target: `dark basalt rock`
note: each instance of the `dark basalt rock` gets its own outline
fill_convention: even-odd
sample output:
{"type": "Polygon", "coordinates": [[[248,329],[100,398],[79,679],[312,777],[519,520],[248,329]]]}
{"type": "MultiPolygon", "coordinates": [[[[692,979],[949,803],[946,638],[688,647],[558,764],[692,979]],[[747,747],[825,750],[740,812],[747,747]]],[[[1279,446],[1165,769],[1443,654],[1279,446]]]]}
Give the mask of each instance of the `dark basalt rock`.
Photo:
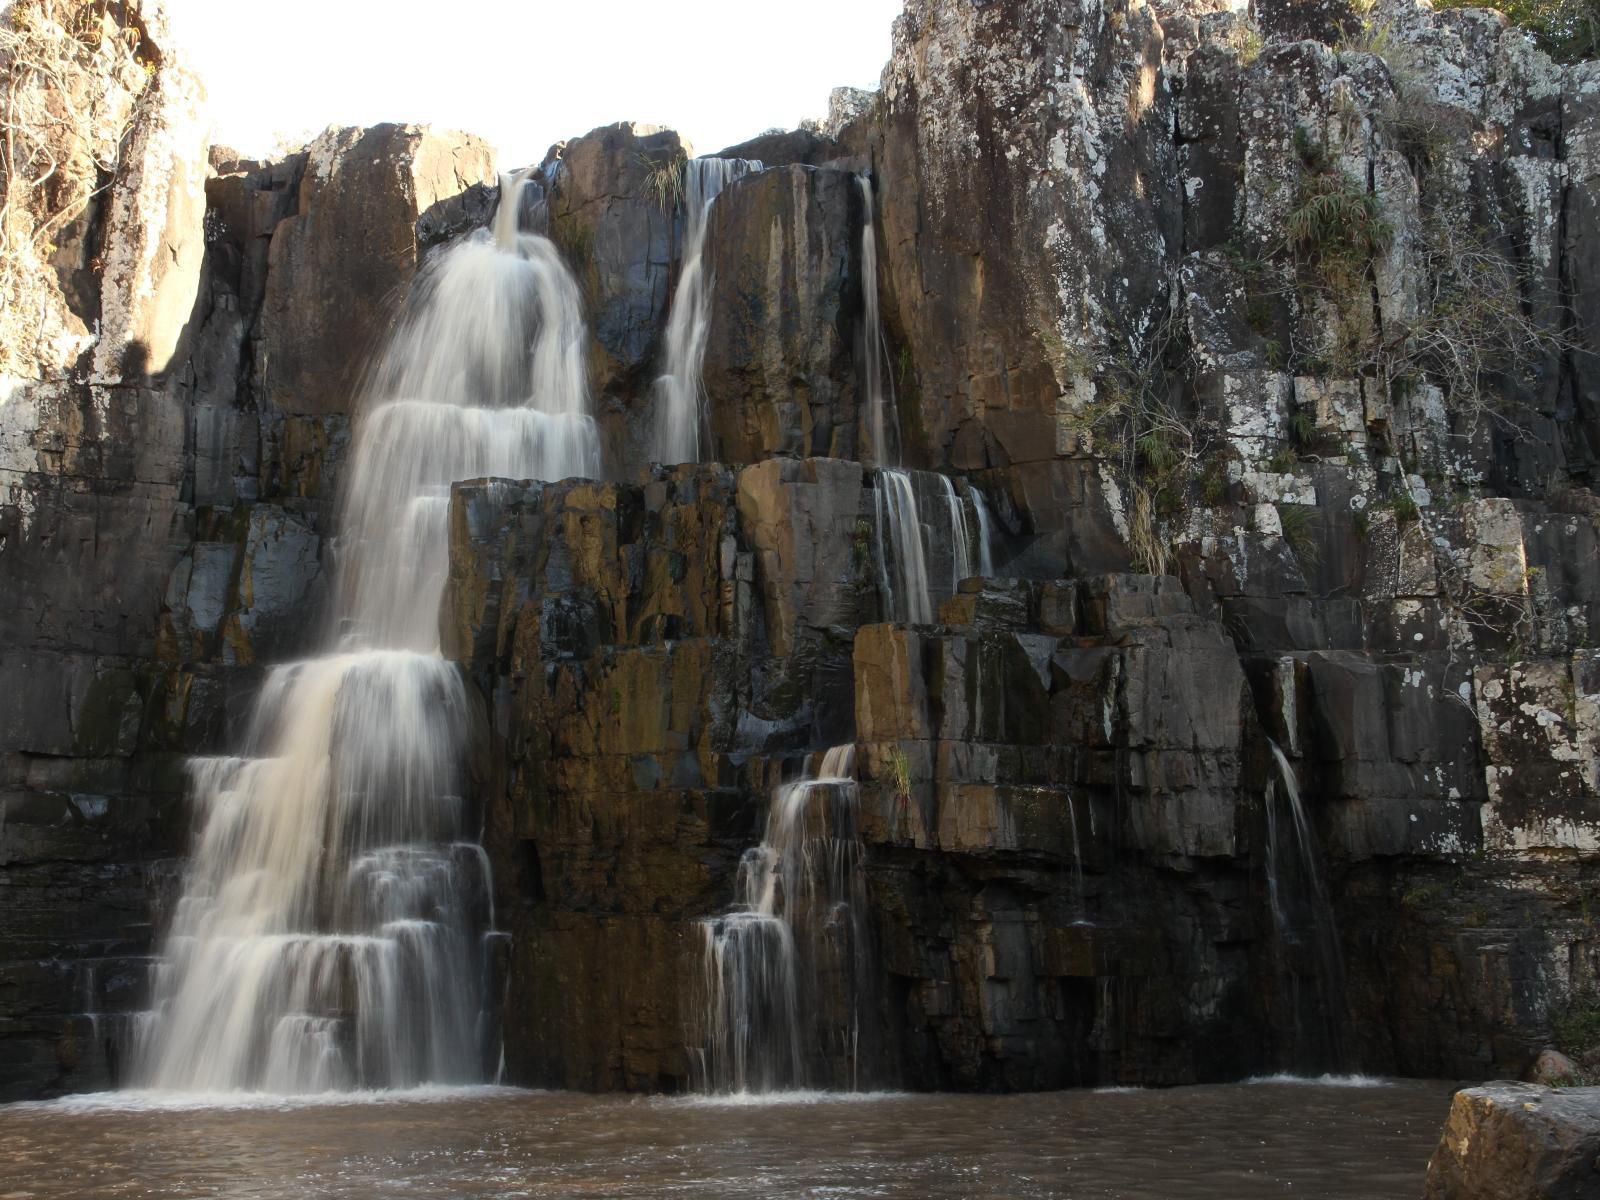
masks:
{"type": "Polygon", "coordinates": [[[1294,41],[1311,40],[1335,44],[1361,25],[1351,0],[1253,0],[1250,9],[1264,36],[1294,41]]]}
{"type": "Polygon", "coordinates": [[[853,338],[861,313],[859,251],[862,208],[856,177],[847,172],[791,164],[744,178],[726,189],[713,206],[708,223],[706,265],[713,279],[703,382],[712,401],[712,430],[720,460],[741,465],[772,457],[853,457],[858,441],[858,395],[853,338]]]}
{"type": "Polygon", "coordinates": [[[717,152],[717,157],[761,160],[768,168],[796,163],[814,166],[820,166],[846,155],[846,148],[838,141],[824,134],[806,129],[789,131],[772,131],[717,152]]]}
{"type": "Polygon", "coordinates": [[[438,202],[494,178],[487,144],[417,126],[379,125],[364,129],[329,130],[307,148],[295,212],[272,228],[253,368],[263,402],[279,413],[302,417],[350,414],[356,401],[362,363],[378,349],[397,300],[418,266],[417,221],[438,202]]]}
{"type": "Polygon", "coordinates": [[[597,350],[594,356],[597,392],[641,396],[661,366],[659,337],[665,321],[681,234],[671,195],[651,194],[647,180],[653,171],[669,170],[685,150],[676,132],[620,122],[564,143],[558,164],[543,167],[548,189],[548,230],[585,291],[590,326],[597,350]]]}

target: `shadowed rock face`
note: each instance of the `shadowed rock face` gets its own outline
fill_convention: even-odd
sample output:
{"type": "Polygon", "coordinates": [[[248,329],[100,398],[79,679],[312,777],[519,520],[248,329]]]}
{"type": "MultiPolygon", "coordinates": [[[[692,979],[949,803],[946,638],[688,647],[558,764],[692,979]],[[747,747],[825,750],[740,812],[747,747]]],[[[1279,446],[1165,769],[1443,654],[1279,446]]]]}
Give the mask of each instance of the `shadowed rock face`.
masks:
{"type": "MultiPolygon", "coordinates": [[[[1600,855],[1600,692],[1593,305],[1595,65],[1556,68],[1492,15],[1381,4],[1387,57],[1326,44],[1338,6],[1258,6],[1258,26],[1227,3],[910,3],[876,102],[843,104],[826,132],[765,137],[737,150],[777,165],[729,185],[710,210],[707,391],[719,465],[649,467],[650,393],[682,252],[682,212],[658,185],[683,148],[673,133],[613,125],[563,144],[536,174],[529,223],[543,221],[584,288],[606,451],[604,482],[459,484],[452,498],[451,580],[440,628],[478,698],[476,771],[506,942],[506,1058],[513,1081],[595,1089],[684,1087],[702,920],[728,908],[741,854],[759,840],[771,792],[826,746],[855,744],[874,974],[857,1060],[836,1049],[846,980],[819,980],[807,1075],[817,1083],[989,1088],[1198,1081],[1286,1067],[1480,1077],[1520,1073],[1548,1039],[1551,1008],[1600,979],[1584,898],[1600,855]],[[907,461],[982,491],[993,533],[990,577],[942,584],[932,625],[894,624],[880,590],[879,473],[861,466],[861,170],[874,177],[885,335],[907,461]],[[1307,197],[1330,192],[1378,222],[1349,287],[1334,287],[1343,242],[1295,235],[1307,197]],[[1488,345],[1508,331],[1522,340],[1515,361],[1488,345]]],[[[484,148],[473,139],[387,126],[334,132],[277,164],[214,155],[204,206],[177,204],[152,302],[101,346],[146,346],[112,373],[45,364],[0,409],[0,681],[0,1096],[105,1084],[115,1069],[115,1014],[142,1004],[142,961],[186,835],[182,757],[228,746],[260,667],[305,647],[331,566],[325,549],[362,358],[426,248],[474,230],[494,208],[484,148]]],[[[136,279],[85,286],[78,269],[61,312],[147,292],[136,279]]],[[[193,199],[194,162],[130,177],[127,186],[193,199]]],[[[926,550],[946,573],[956,555],[936,523],[926,550]]]]}
{"type": "Polygon", "coordinates": [[[651,172],[670,169],[685,150],[676,132],[625,123],[599,129],[565,144],[555,169],[548,166],[548,228],[551,237],[562,247],[589,299],[597,392],[615,397],[646,389],[658,370],[659,335],[665,322],[678,231],[671,195],[651,194],[651,172]]]}

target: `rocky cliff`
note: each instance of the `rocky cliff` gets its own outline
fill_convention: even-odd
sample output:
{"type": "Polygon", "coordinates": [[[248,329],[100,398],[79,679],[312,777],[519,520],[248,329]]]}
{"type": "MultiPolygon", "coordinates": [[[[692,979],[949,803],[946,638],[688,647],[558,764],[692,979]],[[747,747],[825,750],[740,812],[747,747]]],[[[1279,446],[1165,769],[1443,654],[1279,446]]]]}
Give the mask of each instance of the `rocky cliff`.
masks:
{"type": "MultiPolygon", "coordinates": [[[[507,941],[506,1060],[513,1081],[591,1088],[677,1089],[690,1081],[701,921],[730,905],[741,854],[759,839],[773,787],[830,745],[855,744],[871,949],[857,1050],[837,1050],[845,980],[822,981],[811,1079],[990,1089],[1222,1079],[1285,1066],[1479,1077],[1519,1072],[1598,981],[1589,899],[1600,858],[1600,661],[1588,643],[1600,596],[1593,483],[1600,383],[1593,326],[1600,69],[1554,64],[1495,13],[1384,0],[1365,14],[1187,2],[909,0],[879,94],[825,126],[729,150],[768,167],[730,183],[709,212],[707,388],[716,464],[648,466],[651,398],[684,232],[676,134],[612,126],[559,146],[538,171],[526,220],[550,233],[585,290],[607,479],[457,486],[443,640],[480,697],[474,778],[507,941]],[[881,516],[892,481],[870,462],[862,222],[874,220],[891,410],[929,540],[936,620],[896,621],[881,516]]],[[[0,583],[10,618],[0,628],[0,1092],[9,1097],[108,1081],[111,1014],[139,1008],[140,963],[186,833],[182,756],[226,745],[260,663],[294,655],[314,625],[361,364],[427,249],[485,221],[494,198],[483,144],[411,126],[332,131],[281,163],[245,163],[199,144],[192,87],[146,26],[123,158],[44,282],[50,348],[13,361],[0,410],[0,583]]]]}
{"type": "Polygon", "coordinates": [[[458,494],[458,653],[478,674],[495,727],[488,804],[510,822],[493,848],[507,908],[545,929],[546,951],[514,935],[513,1007],[535,1030],[515,1070],[542,1083],[644,1087],[685,1080],[682,954],[698,953],[696,920],[728,904],[734,849],[751,843],[771,782],[836,740],[859,745],[877,957],[876,1070],[913,1086],[1030,1087],[1089,1081],[1174,1082],[1290,1065],[1469,1076],[1520,1071],[1549,1035],[1550,1014],[1594,985],[1586,901],[1594,854],[1591,611],[1597,594],[1585,257],[1590,66],[1556,67],[1494,13],[1381,4],[1363,20],[1333,5],[1318,31],[1216,5],[909,4],[880,94],[819,158],[803,136],[762,147],[772,169],[731,186],[713,208],[707,250],[717,267],[706,375],[720,460],[746,466],[694,485],[698,533],[677,520],[683,476],[576,500],[542,487],[509,503],[598,541],[607,577],[536,564],[490,518],[504,492],[458,494]],[[809,455],[858,456],[862,360],[829,348],[860,343],[859,205],[838,174],[868,170],[876,188],[889,356],[907,458],[981,490],[998,516],[992,577],[948,596],[935,627],[885,625],[876,564],[876,472],[809,455]],[[680,619],[653,563],[669,563],[716,612],[680,619]]]}

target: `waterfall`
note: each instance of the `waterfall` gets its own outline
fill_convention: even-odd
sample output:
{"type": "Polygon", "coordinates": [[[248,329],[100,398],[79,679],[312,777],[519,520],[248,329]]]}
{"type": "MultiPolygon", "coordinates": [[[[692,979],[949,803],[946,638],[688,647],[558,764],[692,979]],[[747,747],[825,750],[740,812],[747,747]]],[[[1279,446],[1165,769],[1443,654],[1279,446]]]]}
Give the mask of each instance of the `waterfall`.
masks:
{"type": "Polygon", "coordinates": [[[438,652],[438,615],[446,580],[448,491],[452,482],[487,474],[545,478],[596,474],[599,438],[589,415],[579,292],[547,240],[517,232],[515,215],[523,180],[505,178],[492,236],[480,234],[440,254],[417,278],[392,342],[369,376],[339,517],[337,619],[327,654],[271,669],[256,704],[240,756],[196,759],[190,766],[198,830],[184,886],[163,945],[149,1037],[141,1049],[141,1082],[166,1089],[303,1091],[481,1080],[494,1067],[487,1008],[492,902],[488,858],[474,839],[477,820],[463,797],[467,702],[460,675],[438,652]]]}
{"type": "MultiPolygon", "coordinates": [[[[1293,766],[1276,742],[1268,740],[1277,778],[1268,781],[1265,799],[1266,828],[1265,867],[1269,903],[1276,931],[1285,951],[1301,946],[1303,934],[1310,933],[1312,964],[1333,1067],[1343,1066],[1342,1026],[1344,971],[1336,921],[1321,867],[1321,851],[1302,802],[1293,766]],[[1281,853],[1278,814],[1279,783],[1288,814],[1293,843],[1292,871],[1298,875],[1300,886],[1297,905],[1281,853]]],[[[1301,1023],[1299,996],[1291,996],[1292,1014],[1297,1032],[1301,1023]]],[[[1283,972],[1293,982],[1296,974],[1292,969],[1283,972]]],[[[1304,1061],[1289,1065],[1304,1068],[1304,1061]]]]}
{"type": "Polygon", "coordinates": [[[861,1042],[862,988],[869,979],[863,846],[857,834],[858,794],[854,776],[854,746],[830,749],[815,775],[781,786],[774,795],[762,843],[745,852],[738,870],[735,907],[699,924],[703,940],[697,1026],[690,1033],[697,1087],[715,1091],[769,1091],[815,1083],[819,1059],[831,1065],[830,1077],[857,1084],[861,1042]]]}
{"type": "Polygon", "coordinates": [[[922,474],[922,489],[938,488],[938,496],[919,499],[917,479],[900,467],[892,382],[886,371],[885,338],[880,311],[873,184],[866,174],[856,176],[864,207],[860,247],[862,274],[863,316],[861,340],[862,398],[867,447],[861,458],[877,465],[876,530],[879,553],[879,580],[885,619],[930,624],[937,615],[938,604],[954,594],[961,580],[972,575],[974,546],[981,575],[993,572],[989,516],[979,490],[969,483],[971,518],[953,479],[945,475],[922,474]],[[939,572],[937,585],[929,571],[932,547],[949,548],[948,570],[939,572]]]}
{"type": "Polygon", "coordinates": [[[923,624],[935,622],[940,605],[956,593],[962,580],[976,575],[990,575],[993,570],[988,514],[975,487],[967,486],[968,504],[951,477],[931,472],[911,472],[897,468],[879,468],[875,498],[875,528],[878,551],[878,583],[885,620],[923,624]]]}
{"type": "Polygon", "coordinates": [[[969,493],[977,526],[977,543],[979,558],[978,574],[985,578],[992,578],[994,574],[993,549],[993,531],[992,520],[982,492],[975,486],[969,485],[969,493]]]}
{"type": "MultiPolygon", "coordinates": [[[[1089,926],[1093,924],[1088,915],[1085,881],[1082,862],[1081,841],[1076,816],[1074,800],[1070,792],[1066,796],[1068,822],[1072,845],[1073,867],[1073,881],[1076,915],[1072,923],[1076,925],[1089,926]]],[[[1092,815],[1092,803],[1089,809],[1092,815]]]]}
{"type": "Polygon", "coordinates": [[[863,173],[856,178],[863,202],[863,221],[861,237],[861,256],[864,317],[862,325],[862,364],[865,387],[864,406],[866,430],[871,455],[862,454],[862,461],[871,462],[881,467],[891,467],[899,462],[897,440],[890,442],[891,423],[888,409],[894,403],[893,382],[885,373],[885,341],[880,312],[873,184],[869,177],[863,173]]]}
{"type": "Polygon", "coordinates": [[[683,165],[685,225],[682,264],[671,307],[666,334],[667,370],[655,382],[655,426],[651,459],[666,464],[699,462],[709,445],[708,415],[702,372],[709,318],[709,299],[714,282],[703,261],[706,222],[713,201],[730,182],[763,168],[761,161],[707,157],[686,160],[683,165]]]}
{"type": "Polygon", "coordinates": [[[890,619],[923,624],[933,622],[933,607],[921,524],[910,472],[886,468],[880,470],[876,502],[876,528],[880,557],[880,588],[884,601],[885,615],[890,619]]]}

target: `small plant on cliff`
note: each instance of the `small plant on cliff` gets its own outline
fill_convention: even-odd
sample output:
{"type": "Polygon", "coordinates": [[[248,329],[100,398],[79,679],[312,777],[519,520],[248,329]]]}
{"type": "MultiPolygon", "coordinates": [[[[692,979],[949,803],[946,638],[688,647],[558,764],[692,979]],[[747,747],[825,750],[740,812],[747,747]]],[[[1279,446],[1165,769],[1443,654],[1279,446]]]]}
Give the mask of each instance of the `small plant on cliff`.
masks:
{"type": "Polygon", "coordinates": [[[1133,565],[1141,572],[1153,575],[1164,575],[1168,573],[1170,548],[1157,523],[1155,499],[1150,489],[1138,482],[1132,486],[1132,500],[1128,516],[1128,539],[1133,565]]]}
{"type": "Polygon", "coordinates": [[[1373,257],[1388,247],[1393,233],[1382,217],[1377,198],[1342,170],[1330,168],[1321,171],[1307,170],[1303,176],[1298,197],[1287,218],[1287,233],[1300,261],[1330,276],[1335,285],[1347,285],[1364,278],[1373,257]]]}
{"type": "Polygon", "coordinates": [[[1227,39],[1228,44],[1239,54],[1241,63],[1247,66],[1254,63],[1259,57],[1265,45],[1265,38],[1260,28],[1252,21],[1241,17],[1236,19],[1227,39]]]}
{"type": "Polygon", "coordinates": [[[904,749],[895,745],[888,751],[887,763],[890,785],[893,792],[894,814],[894,825],[897,834],[903,831],[910,818],[910,807],[912,791],[910,761],[904,749]]]}
{"type": "Polygon", "coordinates": [[[896,746],[889,750],[887,758],[891,786],[898,801],[908,801],[911,794],[911,770],[908,756],[902,747],[896,746]]]}
{"type": "Polygon", "coordinates": [[[1420,515],[1419,508],[1414,499],[1406,489],[1402,488],[1394,493],[1389,502],[1389,506],[1395,518],[1397,526],[1402,528],[1419,520],[1420,515]]]}
{"type": "Polygon", "coordinates": [[[1284,538],[1304,568],[1313,569],[1320,560],[1320,549],[1317,538],[1316,506],[1297,504],[1277,504],[1276,509],[1284,538]]]}
{"type": "Polygon", "coordinates": [[[1386,328],[1375,364],[1384,377],[1398,381],[1428,379],[1444,389],[1453,408],[1474,420],[1486,416],[1515,431],[1514,414],[1503,401],[1506,382],[1524,375],[1546,359],[1565,352],[1578,352],[1572,338],[1549,318],[1537,318],[1524,301],[1530,290],[1529,268],[1500,246],[1488,231],[1472,227],[1459,218],[1435,212],[1425,217],[1415,251],[1421,284],[1417,315],[1386,328]]]}
{"type": "Polygon", "coordinates": [[[687,154],[680,148],[674,155],[664,161],[656,162],[647,158],[643,159],[648,168],[644,183],[644,191],[662,210],[670,212],[681,206],[684,201],[687,154]]]}
{"type": "Polygon", "coordinates": [[[1373,260],[1389,248],[1393,235],[1374,193],[1330,160],[1325,146],[1313,140],[1304,129],[1296,129],[1295,144],[1302,165],[1296,197],[1286,216],[1285,244],[1294,267],[1301,306],[1323,314],[1329,331],[1316,352],[1333,374],[1354,374],[1363,371],[1378,339],[1372,285],[1373,260]]]}

